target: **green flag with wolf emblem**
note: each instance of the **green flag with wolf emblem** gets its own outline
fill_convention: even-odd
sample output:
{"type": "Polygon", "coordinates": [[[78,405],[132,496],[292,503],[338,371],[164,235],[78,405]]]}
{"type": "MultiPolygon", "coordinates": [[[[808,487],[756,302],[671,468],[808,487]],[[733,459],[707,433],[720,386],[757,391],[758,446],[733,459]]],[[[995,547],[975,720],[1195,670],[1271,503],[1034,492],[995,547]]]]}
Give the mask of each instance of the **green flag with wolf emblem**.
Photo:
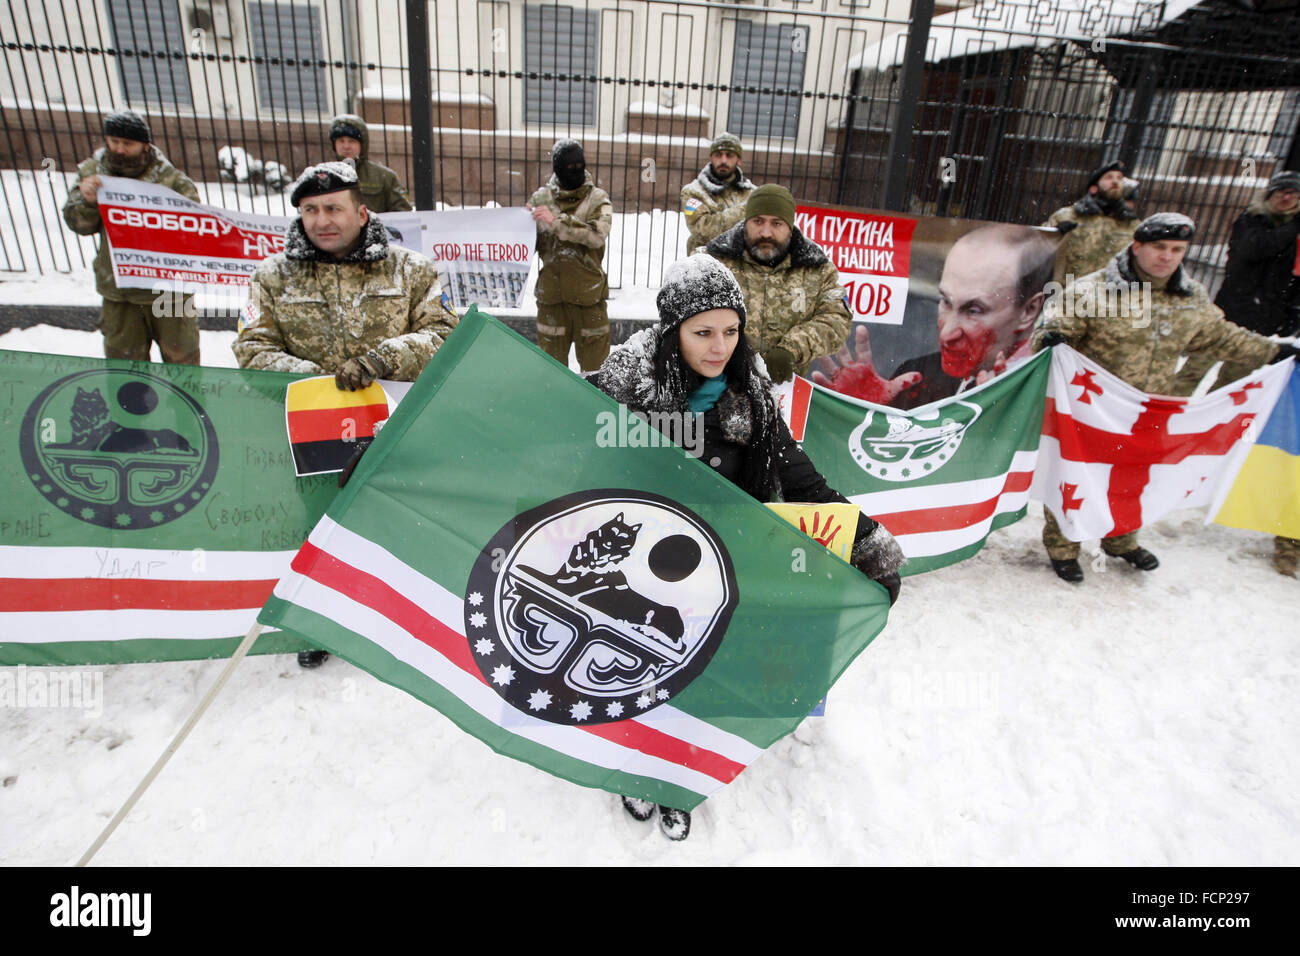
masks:
{"type": "Polygon", "coordinates": [[[680,448],[609,428],[626,411],[495,320],[471,309],[413,386],[296,558],[259,619],[309,639],[432,705],[494,749],[577,783],[688,809],[734,778],[771,743],[795,728],[887,620],[887,592],[680,448]]]}
{"type": "Polygon", "coordinates": [[[990,532],[1023,518],[1037,458],[1051,354],[1045,351],[983,385],[954,397],[909,411],[870,404],[818,386],[811,399],[803,446],[831,485],[892,531],[908,559],[901,574],[912,575],[959,562],[978,552],[990,532]]]}
{"type": "MultiPolygon", "coordinates": [[[[337,491],[334,475],[296,479],[284,429],[284,391],[295,375],[0,351],[0,417],[5,425],[0,444],[0,665],[90,664],[225,657],[234,650],[307,533],[337,491]]],[[[254,644],[256,654],[302,649],[298,639],[271,632],[254,644]]]]}

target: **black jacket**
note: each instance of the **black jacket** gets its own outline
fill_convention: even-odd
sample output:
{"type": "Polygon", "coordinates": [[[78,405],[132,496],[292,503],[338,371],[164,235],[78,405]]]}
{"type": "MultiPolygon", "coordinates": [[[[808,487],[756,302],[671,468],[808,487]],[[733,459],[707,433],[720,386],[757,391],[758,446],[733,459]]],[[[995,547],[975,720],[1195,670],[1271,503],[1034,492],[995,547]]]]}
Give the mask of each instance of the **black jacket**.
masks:
{"type": "Polygon", "coordinates": [[[1261,202],[1251,205],[1235,222],[1230,240],[1225,279],[1215,301],[1229,320],[1240,326],[1264,335],[1294,335],[1300,332],[1300,279],[1293,274],[1297,252],[1297,238],[1300,234],[1300,214],[1279,225],[1270,215],[1261,202]]]}

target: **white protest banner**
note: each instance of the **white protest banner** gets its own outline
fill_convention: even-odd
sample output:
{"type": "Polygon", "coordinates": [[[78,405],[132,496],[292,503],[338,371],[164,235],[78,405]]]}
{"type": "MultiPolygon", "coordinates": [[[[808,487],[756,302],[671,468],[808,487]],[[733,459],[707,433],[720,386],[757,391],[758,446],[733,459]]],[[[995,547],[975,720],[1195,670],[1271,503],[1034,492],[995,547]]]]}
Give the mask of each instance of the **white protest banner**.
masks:
{"type": "MultiPolygon", "coordinates": [[[[207,293],[242,297],[258,265],[268,256],[283,251],[292,217],[241,212],[194,202],[164,187],[127,178],[103,177],[98,199],[118,287],[143,288],[158,292],[207,293]]],[[[387,213],[380,216],[393,243],[418,251],[433,260],[458,312],[473,303],[496,308],[516,308],[535,252],[535,224],[525,208],[493,208],[387,213]]]]}
{"type": "Polygon", "coordinates": [[[420,252],[433,261],[457,311],[463,311],[472,303],[487,308],[516,308],[529,271],[535,245],[536,225],[529,212],[520,206],[503,208],[400,212],[382,214],[380,218],[388,229],[391,241],[420,252]]]}

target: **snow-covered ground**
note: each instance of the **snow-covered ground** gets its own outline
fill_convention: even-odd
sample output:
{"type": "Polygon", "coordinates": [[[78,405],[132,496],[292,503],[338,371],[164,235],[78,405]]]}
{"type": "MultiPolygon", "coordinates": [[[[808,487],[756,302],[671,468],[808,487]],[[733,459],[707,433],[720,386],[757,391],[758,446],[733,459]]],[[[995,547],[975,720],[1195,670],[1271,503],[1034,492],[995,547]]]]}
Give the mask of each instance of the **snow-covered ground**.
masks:
{"type": "MultiPolygon", "coordinates": [[[[962,564],[908,580],[888,626],[832,689],[825,718],[811,718],[696,812],[691,838],[678,845],[625,815],[612,795],[580,788],[490,751],[433,710],[337,659],[305,672],[288,656],[247,658],[194,732],[94,861],[99,864],[514,864],[1295,865],[1300,862],[1300,715],[1300,641],[1294,618],[1300,583],[1272,571],[1270,538],[1202,523],[1200,512],[1181,511],[1146,530],[1142,541],[1163,560],[1160,570],[1146,575],[1113,560],[1085,556],[1086,584],[1075,588],[1054,578],[1039,546],[1040,511],[1035,504],[1028,519],[994,534],[984,552],[962,564]]],[[[101,706],[82,709],[0,708],[0,864],[65,864],[78,858],[135,787],[225,664],[214,661],[69,669],[102,681],[101,706]]],[[[100,354],[96,334],[34,328],[0,336],[2,348],[100,354]]],[[[204,333],[205,362],[228,365],[230,333],[204,333]]]]}

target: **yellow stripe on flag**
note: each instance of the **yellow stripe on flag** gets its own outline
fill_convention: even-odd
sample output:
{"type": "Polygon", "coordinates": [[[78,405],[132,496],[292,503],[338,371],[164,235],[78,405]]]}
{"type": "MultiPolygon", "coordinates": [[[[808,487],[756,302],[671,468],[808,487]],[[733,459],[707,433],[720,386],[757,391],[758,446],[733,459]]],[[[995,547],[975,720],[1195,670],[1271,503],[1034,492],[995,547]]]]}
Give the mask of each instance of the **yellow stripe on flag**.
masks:
{"type": "Polygon", "coordinates": [[[834,554],[847,562],[851,553],[860,511],[859,505],[846,503],[833,502],[811,504],[789,503],[767,503],[768,507],[789,523],[825,546],[834,554]]]}
{"type": "Polygon", "coordinates": [[[1257,444],[1251,451],[1214,521],[1223,525],[1300,539],[1300,458],[1275,447],[1257,444]]]}
{"type": "Polygon", "coordinates": [[[330,408],[346,408],[387,403],[387,398],[381,386],[377,383],[355,391],[338,390],[333,376],[323,376],[290,383],[286,396],[286,407],[288,412],[330,408]]]}

